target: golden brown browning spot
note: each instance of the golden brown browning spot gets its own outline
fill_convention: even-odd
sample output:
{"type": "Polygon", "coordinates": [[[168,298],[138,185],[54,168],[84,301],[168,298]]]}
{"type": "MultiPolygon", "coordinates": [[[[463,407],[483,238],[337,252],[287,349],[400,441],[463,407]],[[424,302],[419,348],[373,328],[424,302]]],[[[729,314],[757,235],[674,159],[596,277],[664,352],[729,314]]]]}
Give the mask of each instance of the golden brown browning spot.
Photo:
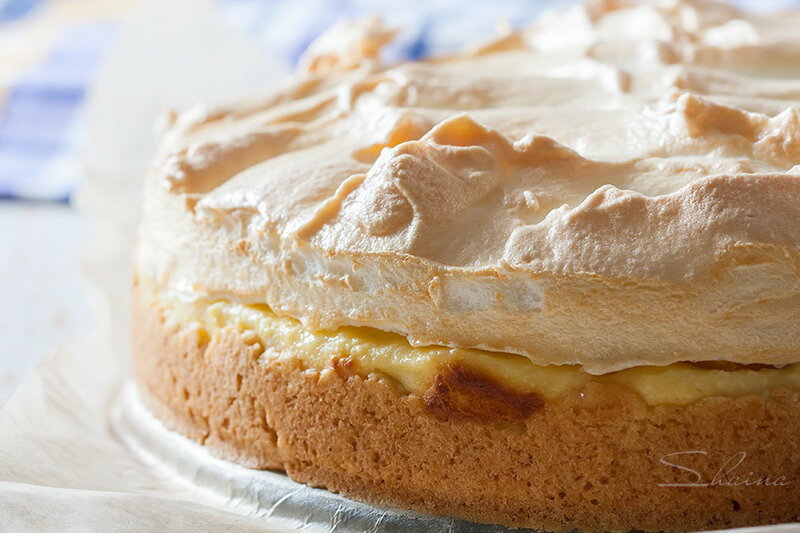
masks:
{"type": "Polygon", "coordinates": [[[437,373],[432,384],[424,396],[424,400],[430,412],[441,419],[491,423],[500,420],[526,420],[535,412],[544,408],[545,403],[541,396],[534,392],[517,392],[504,386],[488,377],[461,365],[452,365],[444,368],[437,373]]]}
{"type": "Polygon", "coordinates": [[[331,366],[336,373],[341,376],[346,377],[355,374],[354,362],[351,357],[347,357],[343,358],[334,358],[331,363],[331,366]]]}
{"type": "Polygon", "coordinates": [[[236,250],[242,255],[246,255],[250,253],[250,244],[247,240],[243,239],[240,240],[236,242],[236,250]]]}

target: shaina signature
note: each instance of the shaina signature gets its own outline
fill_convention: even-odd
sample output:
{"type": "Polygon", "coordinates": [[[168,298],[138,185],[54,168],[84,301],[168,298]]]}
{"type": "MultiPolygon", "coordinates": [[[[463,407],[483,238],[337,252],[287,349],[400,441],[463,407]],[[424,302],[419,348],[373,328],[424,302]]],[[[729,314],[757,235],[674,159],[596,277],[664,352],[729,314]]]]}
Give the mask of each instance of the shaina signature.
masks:
{"type": "Polygon", "coordinates": [[[766,475],[750,472],[744,473],[741,467],[747,456],[746,451],[741,451],[734,454],[725,461],[710,480],[694,469],[679,463],[685,456],[698,455],[708,455],[708,451],[698,450],[672,452],[662,457],[660,462],[666,466],[676,468],[690,475],[693,479],[687,482],[679,483],[660,483],[659,487],[700,487],[723,486],[748,486],[781,487],[790,485],[792,481],[781,475],[773,478],[766,475]]]}

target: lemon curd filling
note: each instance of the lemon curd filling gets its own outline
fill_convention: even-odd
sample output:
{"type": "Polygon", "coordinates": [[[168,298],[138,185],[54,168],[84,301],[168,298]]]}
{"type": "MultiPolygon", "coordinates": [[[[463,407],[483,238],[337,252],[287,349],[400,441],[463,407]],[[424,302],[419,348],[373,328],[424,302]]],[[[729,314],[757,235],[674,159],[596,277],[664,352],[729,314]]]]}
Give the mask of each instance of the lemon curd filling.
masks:
{"type": "Polygon", "coordinates": [[[793,364],[782,368],[764,367],[757,369],[734,365],[721,365],[717,368],[687,363],[677,363],[662,367],[648,366],[635,367],[603,375],[591,375],[576,365],[550,366],[537,365],[523,356],[470,349],[434,346],[414,347],[402,335],[366,327],[345,327],[332,331],[312,331],[295,319],[277,316],[266,305],[249,305],[227,301],[184,301],[170,298],[158,300],[167,318],[183,326],[194,327],[210,336],[226,326],[236,327],[264,347],[264,357],[298,357],[306,367],[323,369],[337,359],[349,359],[352,370],[363,376],[377,371],[395,380],[412,393],[424,394],[440,370],[448,366],[459,365],[486,376],[505,386],[521,392],[534,391],[550,401],[578,389],[590,381],[612,383],[624,386],[636,393],[648,404],[687,404],[709,396],[736,396],[762,393],[780,387],[800,391],[800,364],[793,364]]]}

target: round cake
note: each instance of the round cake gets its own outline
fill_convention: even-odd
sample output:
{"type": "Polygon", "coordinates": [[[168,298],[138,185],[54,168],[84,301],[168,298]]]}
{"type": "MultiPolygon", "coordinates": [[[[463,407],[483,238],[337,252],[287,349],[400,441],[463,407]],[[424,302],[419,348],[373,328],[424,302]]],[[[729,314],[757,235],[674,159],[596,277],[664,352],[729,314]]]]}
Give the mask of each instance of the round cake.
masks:
{"type": "Polygon", "coordinates": [[[752,15],[722,4],[686,0],[656,5],[607,1],[580,6],[447,57],[394,65],[380,63],[379,51],[395,34],[375,18],[341,23],[310,46],[295,75],[261,97],[221,107],[201,106],[167,117],[158,156],[148,176],[135,262],[133,336],[136,376],[144,402],[167,426],[207,446],[214,454],[249,467],[285,471],[292,479],[368,502],[480,522],[553,531],[689,530],[790,522],[800,520],[800,73],[800,14],[752,15]]]}

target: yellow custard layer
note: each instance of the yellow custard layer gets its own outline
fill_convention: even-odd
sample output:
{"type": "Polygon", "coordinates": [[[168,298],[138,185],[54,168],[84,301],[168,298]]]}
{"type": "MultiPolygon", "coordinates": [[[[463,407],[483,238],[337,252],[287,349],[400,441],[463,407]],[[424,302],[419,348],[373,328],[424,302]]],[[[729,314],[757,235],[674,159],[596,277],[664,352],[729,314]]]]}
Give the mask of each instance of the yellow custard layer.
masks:
{"type": "Polygon", "coordinates": [[[663,367],[642,366],[602,375],[591,375],[578,366],[543,366],[534,364],[522,356],[471,349],[438,347],[413,347],[402,335],[364,327],[347,327],[332,331],[311,331],[295,319],[277,316],[265,305],[248,305],[226,301],[188,302],[170,299],[160,301],[160,306],[168,319],[184,326],[196,327],[211,336],[223,327],[234,325],[265,348],[264,357],[299,357],[307,367],[323,369],[337,359],[350,359],[354,371],[362,375],[378,372],[394,379],[411,392],[424,395],[439,370],[448,365],[459,364],[491,378],[505,386],[521,392],[536,392],[551,400],[578,389],[590,381],[620,384],[635,392],[649,404],[687,404],[708,396],[736,396],[762,393],[780,387],[800,391],[800,363],[780,368],[766,367],[758,369],[723,364],[724,369],[703,367],[686,363],[678,363],[663,367]]]}

